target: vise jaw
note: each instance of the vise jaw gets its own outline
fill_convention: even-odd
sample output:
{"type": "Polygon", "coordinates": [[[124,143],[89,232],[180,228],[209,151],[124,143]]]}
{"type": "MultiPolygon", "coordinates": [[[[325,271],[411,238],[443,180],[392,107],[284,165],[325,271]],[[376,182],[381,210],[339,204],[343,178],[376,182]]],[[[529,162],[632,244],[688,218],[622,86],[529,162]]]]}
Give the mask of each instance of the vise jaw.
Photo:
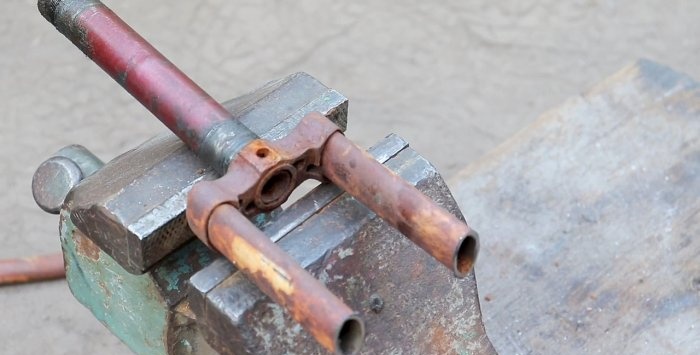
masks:
{"type": "MultiPolygon", "coordinates": [[[[173,135],[156,137],[113,160],[71,189],[61,211],[61,238],[69,284],[74,296],[137,354],[240,354],[283,353],[316,354],[325,351],[283,309],[254,286],[234,265],[195,239],[184,218],[187,192],[199,181],[215,179],[215,174],[173,135]]],[[[358,201],[331,184],[322,184],[287,208],[255,216],[252,221],[297,262],[369,321],[366,348],[379,353],[494,353],[482,325],[474,274],[458,280],[445,268],[358,201]]],[[[285,136],[309,112],[321,112],[344,131],[347,123],[347,99],[305,73],[296,73],[224,104],[233,116],[261,137],[272,141],[285,136]]],[[[391,134],[370,150],[373,157],[453,214],[463,217],[438,171],[400,138],[391,134]]]]}
{"type": "MultiPolygon", "coordinates": [[[[68,199],[71,218],[77,227],[84,231],[87,236],[126,270],[136,274],[144,273],[157,262],[193,237],[185,218],[187,195],[194,184],[202,180],[216,179],[215,173],[209,168],[173,135],[169,134],[154,139],[116,158],[72,190],[68,199]]],[[[306,73],[296,73],[280,80],[274,81],[251,93],[223,104],[233,116],[263,139],[274,140],[284,137],[308,112],[321,112],[344,131],[347,123],[347,99],[336,91],[328,88],[306,73]]]]}
{"type": "MultiPolygon", "coordinates": [[[[377,354],[491,354],[493,350],[483,328],[473,272],[464,279],[454,278],[449,270],[405,238],[400,238],[400,233],[355,199],[335,186],[324,183],[266,222],[260,228],[286,252],[360,314],[367,324],[366,349],[377,354]]],[[[190,278],[189,301],[204,339],[220,354],[322,354],[324,350],[287,315],[240,272],[223,258],[219,258],[190,278]]],[[[390,135],[368,150],[373,157],[446,209],[461,217],[458,207],[440,175],[430,163],[409,147],[405,141],[396,135],[390,135]]]]}

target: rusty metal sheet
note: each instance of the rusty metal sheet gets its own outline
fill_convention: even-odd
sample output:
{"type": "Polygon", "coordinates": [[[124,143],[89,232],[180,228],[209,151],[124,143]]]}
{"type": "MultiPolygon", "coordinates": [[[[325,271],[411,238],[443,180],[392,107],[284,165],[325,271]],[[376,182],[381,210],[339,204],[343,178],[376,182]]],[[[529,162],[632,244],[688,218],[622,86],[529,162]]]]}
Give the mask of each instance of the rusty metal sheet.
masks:
{"type": "Polygon", "coordinates": [[[480,161],[468,167],[454,179],[454,193],[471,222],[480,225],[482,253],[476,267],[479,280],[486,329],[497,350],[504,354],[696,354],[700,346],[700,162],[700,85],[691,78],[650,61],[640,60],[581,95],[546,113],[536,122],[480,161]]]}

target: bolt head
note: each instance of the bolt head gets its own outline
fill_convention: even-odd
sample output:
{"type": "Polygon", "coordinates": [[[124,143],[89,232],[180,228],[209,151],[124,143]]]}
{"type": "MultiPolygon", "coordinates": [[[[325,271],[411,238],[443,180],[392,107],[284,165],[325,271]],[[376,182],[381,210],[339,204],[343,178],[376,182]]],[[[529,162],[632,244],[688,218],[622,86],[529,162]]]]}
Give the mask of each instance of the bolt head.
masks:
{"type": "Polygon", "coordinates": [[[377,294],[372,294],[369,299],[370,307],[371,310],[376,313],[380,313],[384,307],[384,300],[377,294]]]}

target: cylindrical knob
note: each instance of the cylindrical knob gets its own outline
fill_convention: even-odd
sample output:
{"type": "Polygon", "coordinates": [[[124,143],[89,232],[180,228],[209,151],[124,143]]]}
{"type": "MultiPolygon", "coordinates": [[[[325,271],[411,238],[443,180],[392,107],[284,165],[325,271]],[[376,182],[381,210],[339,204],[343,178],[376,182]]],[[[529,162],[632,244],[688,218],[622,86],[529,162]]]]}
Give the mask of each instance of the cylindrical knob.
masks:
{"type": "Polygon", "coordinates": [[[84,147],[79,145],[71,145],[61,149],[50,158],[45,161],[39,166],[34,174],[32,181],[32,191],[34,199],[38,206],[48,213],[57,214],[60,210],[68,193],[86,177],[91,175],[101,168],[104,164],[101,160],[84,147]]]}

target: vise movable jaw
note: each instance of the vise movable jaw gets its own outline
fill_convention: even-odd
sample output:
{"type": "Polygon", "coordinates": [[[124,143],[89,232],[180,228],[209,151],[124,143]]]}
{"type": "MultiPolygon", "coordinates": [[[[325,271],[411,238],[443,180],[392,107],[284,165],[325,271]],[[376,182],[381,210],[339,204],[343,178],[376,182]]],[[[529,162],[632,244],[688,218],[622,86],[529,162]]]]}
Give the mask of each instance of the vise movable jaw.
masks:
{"type": "MultiPolygon", "coordinates": [[[[91,239],[128,271],[132,273],[142,273],[193,236],[185,218],[188,191],[199,181],[216,179],[215,172],[188,150],[186,146],[169,134],[152,140],[119,157],[103,168],[74,191],[69,199],[71,206],[71,216],[78,227],[87,232],[91,239]]],[[[328,88],[307,74],[298,73],[270,83],[253,92],[223,104],[238,121],[259,136],[272,141],[280,139],[299,124],[300,120],[309,112],[321,112],[344,131],[347,124],[347,99],[336,91],[328,88]]]]}
{"type": "MultiPolygon", "coordinates": [[[[321,346],[228,261],[195,239],[184,218],[187,192],[199,181],[217,177],[172,134],[154,138],[116,158],[77,184],[57,190],[70,190],[61,211],[61,237],[69,286],[76,298],[137,354],[194,354],[323,353],[321,346]]],[[[288,207],[257,216],[252,220],[275,242],[368,321],[366,348],[379,353],[454,352],[489,353],[493,350],[483,328],[473,272],[464,279],[452,278],[451,273],[359,202],[332,185],[324,183],[288,207]]],[[[239,120],[260,136],[273,140],[281,138],[309,112],[321,112],[342,129],[346,128],[348,100],[305,73],[297,73],[223,104],[239,120]]],[[[369,151],[379,161],[452,213],[462,216],[438,171],[400,138],[391,134],[369,151]]]]}

